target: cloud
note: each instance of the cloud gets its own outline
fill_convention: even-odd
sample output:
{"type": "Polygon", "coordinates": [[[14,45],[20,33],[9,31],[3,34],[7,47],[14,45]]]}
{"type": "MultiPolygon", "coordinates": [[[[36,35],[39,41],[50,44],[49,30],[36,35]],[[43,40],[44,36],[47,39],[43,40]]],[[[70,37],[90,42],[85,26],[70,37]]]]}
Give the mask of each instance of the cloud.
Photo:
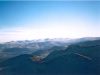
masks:
{"type": "Polygon", "coordinates": [[[51,38],[77,38],[81,37],[96,36],[100,36],[98,31],[97,33],[97,30],[99,30],[94,28],[94,31],[92,27],[90,28],[87,26],[88,27],[84,26],[80,26],[74,25],[76,26],[69,26],[71,25],[63,26],[59,25],[57,26],[50,26],[38,28],[21,27],[17,28],[7,29],[0,31],[0,42],[3,42],[17,40],[29,40],[36,39],[51,38]]]}

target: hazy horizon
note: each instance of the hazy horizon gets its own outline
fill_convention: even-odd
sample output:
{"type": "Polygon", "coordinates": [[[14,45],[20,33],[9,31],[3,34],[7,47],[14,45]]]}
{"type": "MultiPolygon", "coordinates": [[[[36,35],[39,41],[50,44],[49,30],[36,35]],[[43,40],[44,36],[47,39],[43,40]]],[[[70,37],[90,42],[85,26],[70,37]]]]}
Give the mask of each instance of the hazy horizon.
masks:
{"type": "Polygon", "coordinates": [[[100,1],[0,1],[0,42],[14,41],[17,40],[31,40],[36,39],[53,38],[73,38],[90,37],[100,37],[100,1]]]}

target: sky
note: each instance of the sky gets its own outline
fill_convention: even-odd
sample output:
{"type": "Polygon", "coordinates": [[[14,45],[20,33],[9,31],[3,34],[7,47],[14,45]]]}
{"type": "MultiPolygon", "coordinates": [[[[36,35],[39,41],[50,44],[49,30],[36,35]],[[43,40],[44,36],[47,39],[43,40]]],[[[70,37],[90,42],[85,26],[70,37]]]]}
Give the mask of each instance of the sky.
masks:
{"type": "Polygon", "coordinates": [[[0,42],[14,41],[19,40],[31,40],[36,39],[53,38],[72,38],[89,37],[100,37],[100,1],[0,1],[0,42]]]}

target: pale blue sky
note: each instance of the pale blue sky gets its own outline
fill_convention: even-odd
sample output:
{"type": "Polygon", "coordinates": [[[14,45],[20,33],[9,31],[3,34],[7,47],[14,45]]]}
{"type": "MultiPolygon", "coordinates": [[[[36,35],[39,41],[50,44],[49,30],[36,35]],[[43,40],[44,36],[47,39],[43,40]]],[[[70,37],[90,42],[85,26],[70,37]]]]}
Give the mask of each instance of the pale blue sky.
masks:
{"type": "Polygon", "coordinates": [[[100,36],[100,1],[17,1],[11,2],[13,1],[6,2],[8,1],[1,1],[0,4],[0,41],[4,41],[19,40],[32,39],[49,38],[70,38],[87,37],[92,37],[100,36]]]}

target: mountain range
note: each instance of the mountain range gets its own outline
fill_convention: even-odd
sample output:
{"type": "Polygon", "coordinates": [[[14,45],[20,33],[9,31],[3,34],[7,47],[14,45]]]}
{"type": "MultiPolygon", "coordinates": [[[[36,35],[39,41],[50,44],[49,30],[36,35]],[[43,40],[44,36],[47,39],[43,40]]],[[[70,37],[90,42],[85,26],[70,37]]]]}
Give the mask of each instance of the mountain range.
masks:
{"type": "Polygon", "coordinates": [[[50,39],[34,41],[18,41],[8,42],[1,44],[0,45],[0,75],[100,75],[100,38],[98,37],[86,37],[88,38],[70,39],[64,39],[63,41],[58,39],[50,39]],[[34,47],[36,48],[33,48],[34,47]]]}

